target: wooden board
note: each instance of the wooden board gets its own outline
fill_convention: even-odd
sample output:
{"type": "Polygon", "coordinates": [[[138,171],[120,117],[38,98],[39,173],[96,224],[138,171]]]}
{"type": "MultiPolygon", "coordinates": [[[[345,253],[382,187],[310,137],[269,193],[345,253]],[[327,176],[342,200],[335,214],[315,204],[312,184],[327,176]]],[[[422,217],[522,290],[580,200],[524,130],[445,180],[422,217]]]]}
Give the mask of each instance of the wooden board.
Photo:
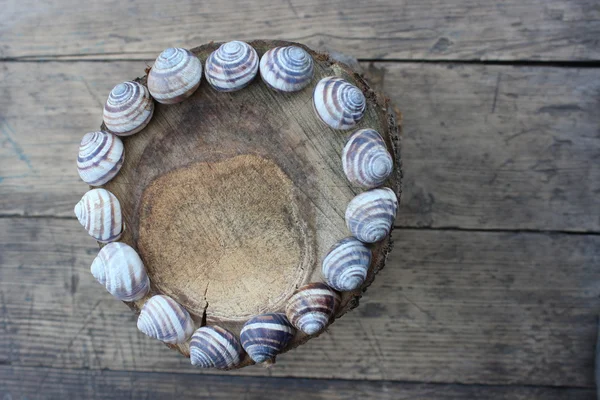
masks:
{"type": "MultiPolygon", "coordinates": [[[[600,231],[600,208],[597,203],[600,186],[600,139],[597,128],[600,124],[599,70],[535,67],[399,64],[378,63],[371,66],[364,64],[375,85],[384,85],[387,93],[403,112],[404,127],[402,152],[405,172],[403,200],[397,221],[397,225],[412,227],[453,227],[473,229],[502,229],[600,231]]],[[[100,126],[102,105],[114,82],[143,75],[144,62],[94,63],[90,62],[52,63],[4,63],[0,70],[0,78],[4,83],[0,100],[0,215],[46,215],[73,217],[72,208],[87,188],[77,175],[74,158],[81,135],[100,126]]]]}
{"type": "MultiPolygon", "coordinates": [[[[246,375],[498,384],[512,384],[593,387],[593,351],[596,338],[596,318],[600,311],[600,235],[473,232],[399,229],[393,232],[396,244],[387,264],[361,301],[361,306],[334,323],[328,333],[280,357],[276,368],[249,367],[234,373],[246,375]]],[[[137,331],[134,315],[121,303],[113,299],[90,275],[89,266],[97,251],[95,242],[81,234],[77,221],[72,220],[37,218],[1,218],[0,226],[0,364],[32,367],[77,368],[190,373],[198,373],[186,359],[137,331]]]]}
{"type": "Polygon", "coordinates": [[[593,398],[594,390],[590,389],[558,388],[544,387],[468,386],[448,384],[425,384],[372,381],[303,379],[216,376],[201,376],[189,374],[155,373],[146,373],[122,371],[111,371],[73,370],[0,366],[0,393],[4,393],[4,398],[19,399],[42,399],[59,398],[63,400],[73,399],[116,400],[172,398],[217,399],[228,399],[238,398],[262,400],[278,400],[293,393],[295,398],[307,400],[317,399],[326,400],[356,399],[369,400],[427,399],[432,400],[461,400],[475,398],[484,398],[490,400],[581,400],[593,398]]]}
{"type": "Polygon", "coordinates": [[[96,2],[84,7],[77,0],[49,0],[40,5],[36,0],[8,0],[3,3],[2,24],[0,31],[0,58],[70,58],[79,56],[154,59],[161,50],[169,46],[192,47],[200,43],[237,39],[276,38],[302,42],[314,48],[325,47],[349,54],[358,58],[432,60],[448,59],[503,60],[591,60],[600,58],[600,49],[596,39],[600,31],[600,11],[595,0],[554,0],[506,1],[464,0],[448,2],[439,0],[409,1],[311,0],[307,1],[287,0],[239,0],[228,2],[197,2],[190,0],[180,1],[175,4],[160,1],[126,2],[115,0],[96,2]]]}

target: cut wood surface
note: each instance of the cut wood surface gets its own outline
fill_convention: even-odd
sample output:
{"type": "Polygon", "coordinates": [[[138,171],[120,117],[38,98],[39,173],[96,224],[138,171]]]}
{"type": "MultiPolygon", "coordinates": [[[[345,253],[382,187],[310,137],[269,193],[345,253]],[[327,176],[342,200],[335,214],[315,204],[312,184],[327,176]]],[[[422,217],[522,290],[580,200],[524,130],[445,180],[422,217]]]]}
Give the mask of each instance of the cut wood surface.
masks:
{"type": "Polygon", "coordinates": [[[127,372],[119,371],[68,370],[43,368],[28,368],[9,366],[0,366],[0,391],[6,399],[24,399],[99,400],[168,399],[177,398],[212,399],[278,400],[285,398],[308,400],[351,400],[359,398],[363,400],[389,400],[412,399],[449,400],[482,399],[495,400],[588,400],[594,397],[594,390],[586,389],[539,387],[470,386],[447,384],[423,384],[380,381],[361,381],[218,376],[200,376],[188,374],[127,372]]]}
{"type": "MultiPolygon", "coordinates": [[[[374,86],[385,90],[403,114],[402,154],[405,173],[405,182],[397,222],[398,226],[452,227],[474,229],[507,229],[589,231],[598,232],[600,228],[600,209],[597,205],[600,192],[600,112],[600,70],[534,67],[400,64],[377,63],[363,65],[374,86]]],[[[0,215],[53,216],[72,217],[74,205],[87,188],[79,179],[75,166],[75,156],[81,135],[100,126],[102,105],[114,83],[143,74],[144,62],[122,62],[104,63],[82,62],[4,63],[0,71],[0,79],[3,83],[0,101],[0,215]]]]}
{"type": "Polygon", "coordinates": [[[448,59],[493,60],[595,60],[600,59],[600,48],[597,39],[600,33],[600,11],[595,0],[511,0],[505,1],[479,0],[442,1],[438,0],[408,1],[387,0],[372,2],[359,0],[309,1],[287,0],[241,0],[222,2],[200,2],[185,0],[174,3],[154,0],[125,2],[116,0],[87,2],[84,6],[78,0],[51,0],[41,3],[36,0],[8,0],[3,2],[2,21],[0,28],[0,58],[45,58],[90,56],[100,58],[155,58],[158,53],[168,46],[193,47],[200,43],[237,39],[275,38],[302,42],[313,48],[325,47],[349,54],[357,58],[432,60],[448,59]]]}
{"type": "MultiPolygon", "coordinates": [[[[269,370],[256,366],[232,372],[244,375],[386,380],[593,387],[594,344],[596,339],[596,318],[600,311],[600,235],[472,232],[432,230],[398,229],[394,231],[395,245],[386,266],[362,299],[359,307],[336,321],[327,334],[279,357],[276,367],[269,370]]],[[[95,243],[79,233],[80,227],[75,220],[36,218],[2,218],[0,222],[0,363],[18,367],[78,368],[188,373],[200,373],[185,358],[141,334],[135,326],[135,315],[103,289],[88,272],[97,251],[95,243]]]]}

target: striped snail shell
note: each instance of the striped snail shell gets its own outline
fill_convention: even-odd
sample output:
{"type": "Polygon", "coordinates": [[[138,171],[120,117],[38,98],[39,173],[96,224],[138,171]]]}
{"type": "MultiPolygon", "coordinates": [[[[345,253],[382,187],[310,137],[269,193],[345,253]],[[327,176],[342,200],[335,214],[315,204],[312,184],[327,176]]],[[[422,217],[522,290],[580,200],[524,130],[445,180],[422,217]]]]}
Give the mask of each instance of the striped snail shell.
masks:
{"type": "Polygon", "coordinates": [[[246,43],[241,41],[232,41],[223,44],[215,51],[210,54],[205,64],[205,75],[209,83],[215,90],[223,92],[229,92],[239,90],[248,85],[257,74],[259,66],[259,59],[256,50],[246,43]]]}
{"type": "Polygon", "coordinates": [[[123,229],[123,223],[120,204],[117,198],[112,193],[105,189],[97,188],[86,192],[79,202],[75,205],[74,212],[80,222],[91,236],[99,242],[106,243],[118,240],[122,233],[123,229]]]}
{"type": "Polygon", "coordinates": [[[99,131],[86,133],[82,139],[79,149],[77,161],[77,166],[79,175],[83,181],[92,186],[99,186],[103,185],[112,179],[119,171],[123,163],[124,157],[124,149],[123,144],[120,138],[113,134],[108,132],[99,131]]]}
{"type": "Polygon", "coordinates": [[[295,46],[288,46],[286,47],[278,47],[268,50],[262,57],[260,61],[260,73],[263,80],[267,85],[276,90],[287,92],[297,91],[307,86],[313,78],[314,69],[312,57],[302,48],[295,46]]]}
{"type": "Polygon", "coordinates": [[[165,295],[155,295],[148,300],[141,309],[137,324],[138,329],[145,334],[151,337],[170,344],[176,344],[185,342],[191,336],[194,331],[194,324],[187,310],[176,302],[171,298],[165,295]]]}
{"type": "Polygon", "coordinates": [[[306,334],[311,335],[317,334],[326,328],[330,320],[334,315],[338,307],[341,300],[339,294],[323,283],[311,283],[299,288],[288,301],[286,308],[286,315],[292,325],[306,334]]]}
{"type": "Polygon", "coordinates": [[[342,159],[343,169],[349,181],[353,184],[367,189],[371,189],[382,185],[393,171],[393,160],[387,149],[385,142],[378,132],[372,129],[360,129],[353,133],[349,138],[342,152],[342,159]]]}
{"type": "Polygon", "coordinates": [[[293,336],[295,331],[284,314],[280,313],[268,313],[255,316],[246,322],[241,331],[240,337],[242,346],[254,362],[259,363],[267,361],[272,362],[280,351],[284,349],[293,336]]]}
{"type": "Polygon", "coordinates": [[[113,296],[122,301],[135,301],[144,297],[148,292],[150,288],[150,282],[142,261],[136,251],[130,246],[121,242],[113,242],[103,247],[94,260],[91,266],[91,273],[113,296]]]}
{"type": "Polygon", "coordinates": [[[346,210],[345,217],[347,226],[353,235],[359,240],[366,243],[372,243],[380,241],[390,233],[396,214],[398,204],[396,195],[390,188],[380,188],[361,193],[351,200],[346,210]]]}
{"type": "Polygon", "coordinates": [[[243,350],[239,341],[236,336],[229,331],[218,326],[204,326],[195,331],[191,338],[190,347],[190,354],[191,364],[203,368],[208,368],[227,369],[236,365],[240,362],[243,350]]]}
{"type": "Polygon", "coordinates": [[[338,291],[351,291],[358,288],[365,280],[371,261],[372,254],[370,249],[360,241],[353,237],[347,237],[337,242],[329,251],[322,263],[322,272],[329,286],[338,291]]]}
{"type": "Polygon", "coordinates": [[[202,64],[197,56],[186,49],[180,48],[167,48],[158,56],[148,75],[147,81],[148,89],[153,98],[159,102],[165,104],[174,104],[183,101],[192,94],[198,87],[200,83],[202,75],[202,64]]]}
{"type": "Polygon", "coordinates": [[[341,78],[332,76],[321,79],[316,86],[313,93],[313,103],[315,111],[320,119],[332,128],[345,130],[353,127],[361,120],[364,115],[366,104],[366,99],[360,89],[341,78]]]}
{"type": "Polygon", "coordinates": [[[103,117],[105,125],[109,131],[120,136],[126,136],[134,134],[142,130],[148,124],[152,117],[154,109],[154,103],[146,87],[136,82],[124,82],[115,86],[111,91],[104,107],[103,117]]]}

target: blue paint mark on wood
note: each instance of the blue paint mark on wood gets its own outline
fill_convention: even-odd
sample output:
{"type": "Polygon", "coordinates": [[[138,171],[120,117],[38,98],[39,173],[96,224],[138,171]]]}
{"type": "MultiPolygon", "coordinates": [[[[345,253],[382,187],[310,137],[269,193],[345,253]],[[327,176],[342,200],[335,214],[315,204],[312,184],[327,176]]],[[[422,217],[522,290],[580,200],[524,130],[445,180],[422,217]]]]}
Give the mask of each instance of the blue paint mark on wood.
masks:
{"type": "Polygon", "coordinates": [[[23,161],[28,167],[30,171],[35,172],[35,170],[29,158],[21,147],[18,143],[12,136],[16,136],[16,133],[8,123],[5,118],[0,117],[0,133],[4,136],[6,140],[12,147],[15,153],[21,161],[23,161]]]}

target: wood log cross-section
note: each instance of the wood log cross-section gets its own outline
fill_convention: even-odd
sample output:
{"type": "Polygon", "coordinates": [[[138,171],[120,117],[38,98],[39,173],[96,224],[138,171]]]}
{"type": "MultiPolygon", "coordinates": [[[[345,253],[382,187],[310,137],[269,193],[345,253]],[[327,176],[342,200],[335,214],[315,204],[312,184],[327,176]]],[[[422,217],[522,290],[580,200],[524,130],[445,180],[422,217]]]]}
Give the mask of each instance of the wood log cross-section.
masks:
{"type": "MultiPolygon", "coordinates": [[[[136,311],[154,294],[168,294],[189,311],[196,325],[219,325],[239,335],[242,326],[251,316],[266,312],[283,312],[287,298],[302,284],[323,281],[320,262],[334,243],[350,234],[344,222],[345,209],[351,199],[364,190],[350,185],[342,170],[341,153],[350,131],[333,130],[320,121],[313,110],[312,97],[314,87],[321,78],[335,74],[360,87],[367,100],[366,114],[356,128],[372,128],[380,133],[394,159],[394,172],[385,184],[400,196],[401,172],[398,125],[387,99],[372,90],[359,74],[343,63],[294,43],[306,49],[315,61],[315,75],[310,85],[297,93],[277,93],[257,78],[246,88],[232,93],[218,93],[203,79],[198,90],[182,103],[171,105],[156,104],[153,119],[143,131],[124,139],[125,161],[119,174],[104,186],[121,201],[126,230],[121,240],[137,249],[148,271],[153,289],[148,296],[128,305],[136,311]]],[[[359,297],[384,265],[391,243],[390,236],[371,246],[373,257],[367,279],[360,289],[344,293],[336,318],[357,305],[359,297]]],[[[293,44],[287,41],[249,41],[261,57],[269,48],[293,44]]],[[[203,62],[220,44],[212,43],[191,49],[203,62]]],[[[310,338],[298,332],[286,350],[296,347],[310,338]]],[[[189,357],[189,344],[169,345],[189,357]]],[[[240,367],[252,364],[247,356],[240,367]]],[[[145,76],[136,81],[147,83],[145,76]]]]}

